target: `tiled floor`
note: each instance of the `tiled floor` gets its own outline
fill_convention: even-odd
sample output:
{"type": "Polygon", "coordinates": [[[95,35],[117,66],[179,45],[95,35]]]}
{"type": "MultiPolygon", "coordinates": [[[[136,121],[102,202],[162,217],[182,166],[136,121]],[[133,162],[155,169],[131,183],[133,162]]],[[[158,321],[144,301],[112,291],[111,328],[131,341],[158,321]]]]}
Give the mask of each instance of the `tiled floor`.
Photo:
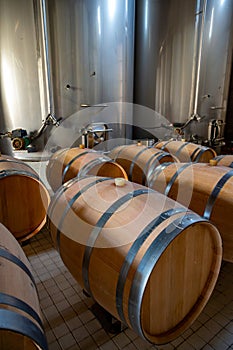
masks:
{"type": "Polygon", "coordinates": [[[167,350],[172,349],[187,350],[191,349],[220,350],[233,349],[233,264],[229,263],[223,262],[220,274],[214,291],[207,305],[199,317],[187,331],[174,341],[168,344],[161,346],[154,346],[138,337],[131,329],[125,329],[120,333],[114,335],[105,331],[90,309],[93,304],[93,300],[83,294],[83,291],[71,275],[64,265],[59,255],[52,245],[49,233],[45,227],[41,232],[32,238],[29,244],[25,245],[23,248],[30,261],[37,284],[39,297],[44,320],[46,334],[49,347],[49,350],[72,350],[79,349],[92,350],[96,349],[109,350],[113,350],[122,349],[126,350],[160,349],[167,350]]]}

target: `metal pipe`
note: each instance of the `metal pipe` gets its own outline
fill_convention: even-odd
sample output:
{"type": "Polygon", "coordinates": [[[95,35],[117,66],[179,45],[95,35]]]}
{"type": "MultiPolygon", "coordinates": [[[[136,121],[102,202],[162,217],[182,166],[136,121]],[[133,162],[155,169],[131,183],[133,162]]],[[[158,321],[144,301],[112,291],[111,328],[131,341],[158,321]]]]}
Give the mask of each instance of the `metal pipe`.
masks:
{"type": "Polygon", "coordinates": [[[198,109],[198,99],[200,79],[200,73],[202,54],[203,41],[203,37],[205,18],[206,12],[207,0],[199,0],[197,1],[196,12],[195,34],[194,43],[194,57],[193,61],[192,82],[191,95],[189,113],[192,116],[197,116],[198,114],[197,107],[198,109]],[[201,15],[201,19],[200,21],[200,17],[201,15]]]}
{"type": "Polygon", "coordinates": [[[46,0],[40,0],[40,7],[42,24],[43,30],[43,34],[45,53],[45,59],[46,63],[45,68],[47,80],[46,82],[48,93],[49,100],[49,104],[48,109],[49,109],[48,114],[53,116],[55,115],[54,106],[54,100],[52,83],[51,72],[51,63],[49,47],[48,36],[47,20],[46,7],[46,0]]]}

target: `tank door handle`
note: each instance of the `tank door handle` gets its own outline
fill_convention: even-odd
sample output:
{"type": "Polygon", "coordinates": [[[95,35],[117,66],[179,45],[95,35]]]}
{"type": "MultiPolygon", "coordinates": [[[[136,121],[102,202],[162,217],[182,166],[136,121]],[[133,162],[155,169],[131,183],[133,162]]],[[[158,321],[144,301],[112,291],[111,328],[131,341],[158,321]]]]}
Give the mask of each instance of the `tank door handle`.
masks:
{"type": "Polygon", "coordinates": [[[88,104],[80,104],[80,107],[86,108],[89,107],[108,107],[108,105],[107,104],[97,105],[99,104],[95,105],[97,104],[92,105],[88,104]]]}
{"type": "Polygon", "coordinates": [[[222,106],[213,106],[209,108],[212,110],[222,110],[225,108],[222,106]]]}

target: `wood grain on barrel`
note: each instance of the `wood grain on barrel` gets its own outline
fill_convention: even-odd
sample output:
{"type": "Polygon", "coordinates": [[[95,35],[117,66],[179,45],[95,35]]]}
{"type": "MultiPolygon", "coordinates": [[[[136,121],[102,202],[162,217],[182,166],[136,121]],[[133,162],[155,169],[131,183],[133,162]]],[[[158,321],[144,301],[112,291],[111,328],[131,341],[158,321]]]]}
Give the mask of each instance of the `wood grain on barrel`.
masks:
{"type": "Polygon", "coordinates": [[[97,152],[91,149],[82,149],[77,147],[75,148],[65,149],[59,150],[55,153],[54,153],[50,159],[46,169],[46,173],[47,179],[51,187],[55,191],[64,183],[77,176],[94,175],[100,176],[117,177],[122,177],[128,180],[125,170],[118,164],[106,156],[101,152],[97,152]]]}
{"type": "Polygon", "coordinates": [[[38,174],[28,165],[20,161],[5,157],[0,157],[0,220],[19,241],[27,240],[39,232],[46,222],[46,214],[50,199],[48,191],[41,181],[38,174]]]}
{"type": "Polygon", "coordinates": [[[222,237],[223,243],[223,259],[227,261],[233,262],[233,224],[231,218],[233,211],[233,170],[227,167],[215,166],[210,166],[209,164],[193,163],[176,163],[157,168],[157,172],[152,175],[149,186],[154,189],[169,196],[171,198],[181,203],[200,215],[204,216],[213,222],[217,227],[222,237]]]}
{"type": "Polygon", "coordinates": [[[233,168],[233,155],[219,155],[214,158],[217,162],[217,165],[224,166],[228,167],[233,168]]]}
{"type": "Polygon", "coordinates": [[[211,148],[189,142],[185,142],[176,140],[171,140],[167,141],[161,141],[155,144],[155,148],[161,149],[172,154],[179,159],[180,162],[199,162],[208,163],[210,159],[214,158],[217,155],[215,151],[211,148]]]}
{"type": "Polygon", "coordinates": [[[113,179],[92,177],[72,180],[61,188],[53,198],[48,211],[48,219],[51,235],[64,263],[79,283],[97,302],[114,316],[124,322],[141,336],[156,344],[167,342],[179,336],[197,317],[207,302],[213,290],[219,271],[222,255],[221,237],[214,225],[165,196],[146,187],[127,181],[123,187],[116,187],[113,179]]]}
{"type": "Polygon", "coordinates": [[[10,349],[13,350],[30,350],[39,348],[43,350],[47,350],[47,344],[44,332],[38,296],[30,265],[21,247],[11,233],[0,223],[0,278],[1,282],[0,287],[0,348],[6,350],[10,349]]]}
{"type": "Polygon", "coordinates": [[[128,176],[129,180],[143,185],[147,184],[147,176],[149,176],[150,172],[153,172],[156,167],[162,163],[169,162],[174,162],[179,161],[175,157],[168,153],[154,148],[148,147],[141,145],[134,144],[132,145],[127,145],[119,146],[110,151],[109,156],[115,161],[121,165],[125,170],[128,176]]]}

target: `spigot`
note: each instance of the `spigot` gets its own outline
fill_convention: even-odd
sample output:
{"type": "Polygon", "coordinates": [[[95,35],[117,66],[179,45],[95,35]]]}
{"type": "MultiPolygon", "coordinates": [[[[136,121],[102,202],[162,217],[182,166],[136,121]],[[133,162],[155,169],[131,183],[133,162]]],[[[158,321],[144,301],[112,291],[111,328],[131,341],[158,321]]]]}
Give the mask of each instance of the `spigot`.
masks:
{"type": "Polygon", "coordinates": [[[46,119],[46,120],[48,123],[49,125],[50,123],[50,121],[53,125],[58,126],[60,125],[60,120],[61,122],[62,118],[56,119],[56,118],[53,114],[49,114],[46,119]]]}
{"type": "Polygon", "coordinates": [[[36,139],[42,135],[42,134],[50,124],[55,125],[57,127],[59,126],[62,119],[63,118],[56,119],[54,115],[50,114],[48,114],[46,118],[43,122],[40,128],[35,134],[31,136],[32,139],[36,139]]]}

